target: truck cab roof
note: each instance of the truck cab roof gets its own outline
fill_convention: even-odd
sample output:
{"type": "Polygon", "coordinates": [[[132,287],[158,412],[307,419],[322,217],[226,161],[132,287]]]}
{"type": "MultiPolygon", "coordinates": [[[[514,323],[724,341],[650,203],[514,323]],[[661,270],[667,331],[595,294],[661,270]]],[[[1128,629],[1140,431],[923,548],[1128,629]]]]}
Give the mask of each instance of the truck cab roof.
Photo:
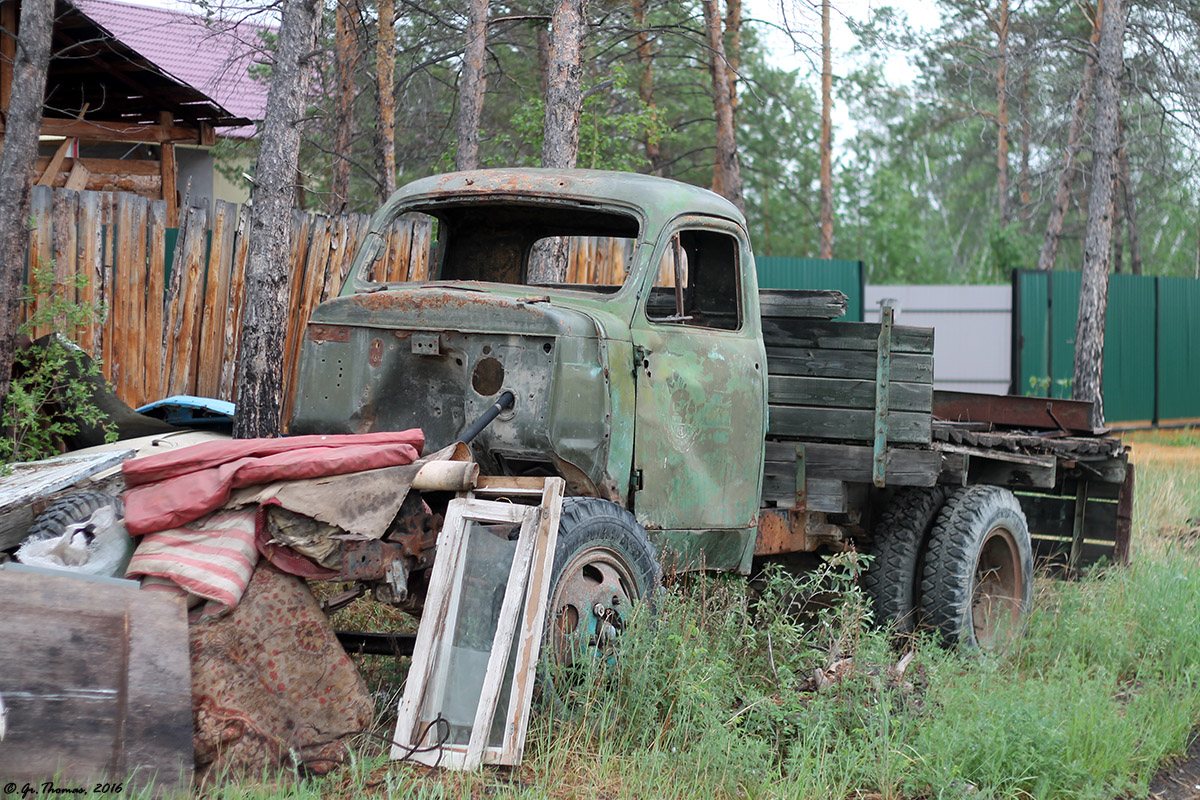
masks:
{"type": "Polygon", "coordinates": [[[730,220],[744,227],[745,216],[728,200],[706,189],[669,179],[635,173],[578,169],[510,168],[478,170],[443,174],[417,180],[398,190],[381,209],[381,214],[401,205],[440,200],[467,200],[475,196],[492,203],[502,198],[554,200],[559,199],[566,203],[621,206],[639,211],[646,225],[644,235],[650,235],[669,220],[683,213],[708,215],[730,220]]]}

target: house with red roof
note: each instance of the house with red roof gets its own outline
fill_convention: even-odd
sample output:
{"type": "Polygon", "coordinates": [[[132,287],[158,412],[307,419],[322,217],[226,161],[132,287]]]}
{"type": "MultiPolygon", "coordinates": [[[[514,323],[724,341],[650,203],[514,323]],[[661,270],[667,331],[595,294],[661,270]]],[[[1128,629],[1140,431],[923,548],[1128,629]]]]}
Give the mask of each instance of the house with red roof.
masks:
{"type": "MultiPolygon", "coordinates": [[[[168,224],[173,224],[183,196],[244,202],[248,195],[248,183],[228,180],[216,167],[213,150],[220,138],[246,139],[254,135],[254,124],[262,119],[266,103],[267,84],[252,77],[251,69],[261,57],[262,40],[259,26],[211,21],[202,16],[105,0],[56,0],[53,48],[47,77],[42,154],[38,167],[39,184],[103,191],[127,191],[168,202],[168,224]]],[[[20,0],[0,1],[0,113],[7,108],[15,42],[20,0]]]]}

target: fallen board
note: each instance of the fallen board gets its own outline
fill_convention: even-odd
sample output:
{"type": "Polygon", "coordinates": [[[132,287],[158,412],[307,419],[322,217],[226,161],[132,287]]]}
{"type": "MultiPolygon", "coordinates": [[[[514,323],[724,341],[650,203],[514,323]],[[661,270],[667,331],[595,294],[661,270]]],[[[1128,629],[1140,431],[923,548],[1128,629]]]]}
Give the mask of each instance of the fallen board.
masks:
{"type": "Polygon", "coordinates": [[[8,781],[78,785],[89,791],[99,782],[125,783],[125,790],[153,785],[155,793],[172,794],[189,790],[193,768],[191,682],[186,610],[180,598],[87,579],[0,569],[0,691],[7,713],[7,730],[0,752],[0,774],[8,781]]]}
{"type": "Polygon", "coordinates": [[[68,455],[46,460],[13,464],[11,474],[0,478],[0,551],[18,545],[34,518],[33,502],[62,490],[123,461],[135,454],[132,448],[85,455],[68,455]]]}

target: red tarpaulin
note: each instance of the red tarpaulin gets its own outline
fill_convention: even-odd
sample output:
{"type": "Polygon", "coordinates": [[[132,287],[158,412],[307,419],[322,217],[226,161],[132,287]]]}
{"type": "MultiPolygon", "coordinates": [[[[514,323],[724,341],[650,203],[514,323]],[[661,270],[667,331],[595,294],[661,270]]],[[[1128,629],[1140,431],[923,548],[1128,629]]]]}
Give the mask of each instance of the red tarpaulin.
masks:
{"type": "Polygon", "coordinates": [[[385,432],[356,435],[313,435],[274,439],[252,439],[209,442],[155,456],[124,462],[123,471],[128,491],[124,494],[126,529],[134,536],[184,525],[224,506],[233,489],[275,482],[309,479],[408,464],[418,459],[425,440],[419,428],[401,432],[385,432]]]}

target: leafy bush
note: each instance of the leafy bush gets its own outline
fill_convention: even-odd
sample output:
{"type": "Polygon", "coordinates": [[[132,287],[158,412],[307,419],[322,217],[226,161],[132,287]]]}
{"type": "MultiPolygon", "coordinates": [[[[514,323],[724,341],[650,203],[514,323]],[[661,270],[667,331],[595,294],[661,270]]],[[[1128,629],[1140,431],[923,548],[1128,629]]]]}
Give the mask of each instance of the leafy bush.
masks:
{"type": "Polygon", "coordinates": [[[78,432],[81,424],[101,426],[108,442],[115,440],[116,430],[95,405],[89,379],[99,375],[99,366],[71,340],[82,328],[103,317],[103,305],[74,300],[76,293],[88,284],[85,276],[77,276],[68,284],[55,284],[52,268],[36,268],[22,301],[28,310],[25,322],[18,328],[18,334],[30,335],[37,330],[49,330],[52,334],[36,346],[20,349],[14,354],[13,377],[0,420],[0,463],[7,464],[44,458],[58,454],[61,440],[78,432]]]}

